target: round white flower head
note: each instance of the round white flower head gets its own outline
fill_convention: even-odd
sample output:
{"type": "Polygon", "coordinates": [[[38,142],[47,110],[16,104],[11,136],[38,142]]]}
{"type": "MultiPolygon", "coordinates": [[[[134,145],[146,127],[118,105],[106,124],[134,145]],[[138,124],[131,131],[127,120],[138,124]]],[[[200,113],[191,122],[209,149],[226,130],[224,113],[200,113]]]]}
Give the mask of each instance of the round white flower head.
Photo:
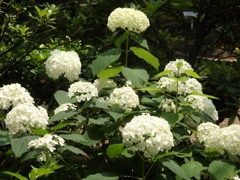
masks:
{"type": "Polygon", "coordinates": [[[98,90],[99,93],[102,89],[107,88],[114,88],[116,87],[116,83],[111,79],[96,79],[93,83],[93,84],[98,90]]]}
{"type": "Polygon", "coordinates": [[[23,132],[27,132],[27,131],[31,132],[31,128],[44,129],[45,129],[47,124],[48,124],[48,120],[49,118],[46,110],[43,108],[39,106],[37,107],[32,104],[28,104],[24,103],[26,104],[19,104],[10,111],[8,113],[6,116],[5,121],[4,119],[7,128],[9,129],[9,133],[14,134],[23,132]]]}
{"type": "Polygon", "coordinates": [[[126,110],[131,110],[132,108],[136,108],[139,104],[139,98],[137,94],[135,92],[131,87],[123,87],[119,88],[115,88],[111,94],[108,100],[108,104],[111,105],[118,105],[118,107],[119,107],[126,110]]]}
{"type": "Polygon", "coordinates": [[[240,137],[239,139],[240,125],[238,124],[232,124],[231,126],[225,127],[221,129],[221,135],[220,133],[221,140],[220,142],[224,149],[231,154],[236,155],[240,155],[240,137]]]}
{"type": "Polygon", "coordinates": [[[55,115],[60,112],[70,110],[76,110],[77,106],[71,103],[65,103],[63,104],[62,104],[57,108],[54,110],[54,113],[55,115]]]}
{"type": "Polygon", "coordinates": [[[188,95],[184,100],[190,103],[192,108],[199,112],[203,112],[204,110],[204,106],[205,108],[204,103],[204,99],[206,99],[206,97],[197,95],[188,95]]]}
{"type": "Polygon", "coordinates": [[[174,99],[167,99],[169,98],[162,100],[159,106],[159,108],[160,108],[166,111],[167,112],[175,112],[176,114],[176,106],[173,100],[174,99]]]}
{"type": "Polygon", "coordinates": [[[91,98],[99,96],[98,95],[98,91],[96,87],[91,83],[89,82],[85,82],[79,81],[70,85],[69,89],[68,90],[68,96],[71,98],[75,96],[77,98],[78,102],[85,101],[89,101],[91,98]]]}
{"type": "Polygon", "coordinates": [[[110,30],[114,32],[117,28],[127,29],[127,30],[138,33],[144,32],[150,25],[149,20],[146,15],[142,12],[141,11],[130,8],[116,8],[109,16],[107,25],[110,30]]]}
{"type": "Polygon", "coordinates": [[[220,136],[221,131],[219,126],[210,122],[205,122],[207,123],[202,123],[198,126],[197,130],[198,130],[197,136],[199,140],[199,141],[204,143],[205,147],[215,149],[223,149],[222,145],[220,143],[222,140],[220,136]]]}
{"type": "Polygon", "coordinates": [[[176,79],[171,78],[167,77],[161,77],[158,82],[157,85],[158,83],[158,87],[164,89],[168,92],[177,92],[177,83],[178,83],[176,79]]]}
{"type": "Polygon", "coordinates": [[[8,85],[4,85],[4,86],[0,88],[0,109],[7,109],[11,107],[12,106],[14,107],[19,104],[28,103],[32,103],[33,105],[34,101],[33,98],[32,98],[27,90],[19,84],[18,83],[8,85]]]}
{"type": "Polygon", "coordinates": [[[48,134],[44,135],[44,136],[31,141],[28,144],[28,149],[32,148],[37,149],[46,149],[50,151],[50,152],[54,152],[55,149],[56,151],[56,146],[65,146],[65,140],[59,136],[57,135],[49,134],[48,134]]]}
{"type": "Polygon", "coordinates": [[[193,70],[193,69],[190,64],[183,59],[176,59],[175,61],[171,61],[166,65],[164,70],[171,70],[172,72],[167,75],[174,76],[179,76],[185,73],[185,70],[193,70]],[[180,69],[179,67],[180,64],[180,69]]]}
{"type": "Polygon", "coordinates": [[[161,151],[167,150],[171,149],[174,145],[173,135],[170,130],[170,127],[168,123],[165,119],[154,116],[152,116],[149,114],[141,114],[143,115],[136,116],[128,123],[126,125],[123,129],[122,132],[123,143],[124,143],[126,147],[129,147],[129,150],[134,151],[132,152],[139,151],[143,152],[144,156],[148,158],[154,157],[156,155],[161,151]]]}
{"type": "Polygon", "coordinates": [[[217,112],[216,108],[211,99],[205,98],[203,99],[204,107],[204,113],[205,113],[211,117],[214,121],[217,121],[219,119],[218,114],[218,110],[217,112]]]}
{"type": "Polygon", "coordinates": [[[185,92],[185,94],[189,94],[193,92],[203,93],[202,91],[202,87],[201,83],[200,83],[194,78],[188,78],[188,80],[184,81],[182,86],[181,86],[185,92]]]}
{"type": "Polygon", "coordinates": [[[47,75],[54,80],[59,78],[62,75],[70,81],[72,82],[73,81],[79,78],[79,74],[81,73],[81,64],[80,59],[77,53],[73,51],[61,51],[56,49],[52,51],[50,56],[47,60],[45,64],[46,70],[47,75]]]}

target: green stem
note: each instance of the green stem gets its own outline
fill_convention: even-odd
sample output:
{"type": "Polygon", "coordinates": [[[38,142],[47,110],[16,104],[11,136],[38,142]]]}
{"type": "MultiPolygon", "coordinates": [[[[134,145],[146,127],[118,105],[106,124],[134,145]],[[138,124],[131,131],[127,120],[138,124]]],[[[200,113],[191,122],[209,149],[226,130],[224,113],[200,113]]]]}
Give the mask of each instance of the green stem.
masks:
{"type": "Polygon", "coordinates": [[[125,61],[125,67],[127,67],[128,63],[128,59],[129,45],[129,31],[125,32],[127,33],[126,44],[126,48],[125,61]]]}
{"type": "Polygon", "coordinates": [[[151,170],[155,163],[154,161],[152,164],[145,175],[143,179],[143,180],[146,179],[146,178],[151,170]]]}

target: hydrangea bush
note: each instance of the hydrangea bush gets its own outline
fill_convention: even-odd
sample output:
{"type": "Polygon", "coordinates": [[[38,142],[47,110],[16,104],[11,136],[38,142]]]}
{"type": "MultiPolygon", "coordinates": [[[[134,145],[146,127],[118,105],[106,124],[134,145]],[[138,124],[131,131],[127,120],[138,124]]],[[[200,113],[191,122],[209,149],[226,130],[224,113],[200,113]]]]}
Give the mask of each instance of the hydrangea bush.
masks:
{"type": "MultiPolygon", "coordinates": [[[[116,40],[115,47],[98,55],[91,65],[92,79],[81,79],[81,64],[79,56],[73,51],[66,52],[54,50],[46,61],[46,74],[55,80],[64,75],[69,82],[68,89],[58,89],[53,96],[56,104],[52,107],[48,107],[48,111],[42,107],[35,105],[27,90],[16,84],[4,85],[0,90],[0,107],[6,114],[4,121],[7,129],[0,134],[9,138],[3,146],[10,145],[15,156],[28,164],[35,164],[28,175],[29,179],[36,179],[42,176],[46,179],[64,179],[68,178],[89,180],[94,179],[143,179],[237,179],[239,171],[237,168],[240,162],[239,157],[239,141],[238,134],[240,126],[235,124],[225,128],[221,128],[215,123],[218,119],[218,113],[211,100],[214,96],[203,94],[203,87],[199,81],[200,77],[193,69],[189,63],[183,59],[177,59],[168,63],[163,71],[159,72],[160,61],[150,52],[147,42],[141,37],[141,33],[147,29],[150,24],[146,15],[139,10],[128,8],[117,8],[109,16],[107,25],[110,30],[119,32],[116,40]],[[129,67],[129,53],[136,58],[153,68],[153,74],[149,74],[144,68],[134,67],[129,67]],[[13,86],[17,87],[14,91],[13,86]]],[[[26,173],[21,171],[15,172],[4,171],[3,173],[25,180],[26,173]]]]}

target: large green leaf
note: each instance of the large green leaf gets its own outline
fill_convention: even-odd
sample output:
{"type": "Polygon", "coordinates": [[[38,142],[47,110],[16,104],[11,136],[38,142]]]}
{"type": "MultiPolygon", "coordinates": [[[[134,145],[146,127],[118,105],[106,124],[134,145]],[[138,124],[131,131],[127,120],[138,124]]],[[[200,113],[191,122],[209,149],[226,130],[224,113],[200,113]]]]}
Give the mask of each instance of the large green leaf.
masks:
{"type": "Polygon", "coordinates": [[[11,141],[11,146],[14,153],[16,157],[19,157],[24,153],[28,151],[28,144],[30,141],[35,139],[39,137],[37,136],[23,136],[25,137],[17,138],[12,138],[11,141]]]}
{"type": "Polygon", "coordinates": [[[192,76],[194,78],[201,79],[201,78],[197,73],[192,70],[185,70],[184,72],[188,75],[192,76]]]}
{"type": "Polygon", "coordinates": [[[198,180],[200,180],[201,179],[200,174],[201,176],[201,171],[206,169],[206,167],[202,167],[204,166],[200,163],[196,161],[191,161],[187,163],[186,163],[181,166],[190,177],[193,177],[197,179],[198,180]]]}
{"type": "Polygon", "coordinates": [[[146,40],[140,36],[140,35],[135,33],[131,33],[130,36],[132,40],[133,40],[141,46],[147,49],[148,51],[149,49],[149,48],[146,40]]]}
{"type": "Polygon", "coordinates": [[[124,144],[122,143],[118,144],[113,144],[108,146],[107,151],[107,155],[111,158],[115,157],[117,155],[121,154],[123,150],[124,146],[124,144]]]}
{"type": "Polygon", "coordinates": [[[73,103],[77,102],[76,98],[71,98],[73,99],[69,98],[68,93],[68,92],[62,90],[58,90],[54,95],[55,99],[58,103],[60,105],[66,103],[73,103]]]}
{"type": "Polygon", "coordinates": [[[85,152],[80,149],[73,146],[65,146],[61,149],[64,151],[67,150],[73,152],[75,154],[80,154],[86,156],[88,156],[85,152]]]}
{"type": "Polygon", "coordinates": [[[17,173],[15,173],[8,171],[6,171],[2,173],[7,174],[14,177],[18,178],[20,180],[29,180],[25,177],[24,177],[21,175],[17,173]]]}
{"type": "Polygon", "coordinates": [[[155,78],[158,78],[166,75],[171,73],[173,71],[171,70],[165,70],[161,72],[156,75],[155,78]]]}
{"type": "Polygon", "coordinates": [[[175,161],[171,160],[163,162],[163,165],[173,172],[177,175],[185,180],[191,180],[191,179],[183,168],[180,167],[175,161]]]}
{"type": "Polygon", "coordinates": [[[103,173],[98,173],[91,175],[90,175],[85,178],[82,179],[84,180],[117,180],[118,178],[118,176],[111,172],[101,172],[103,173]]]}
{"type": "Polygon", "coordinates": [[[86,129],[85,133],[83,135],[86,141],[82,142],[81,143],[87,146],[91,146],[97,144],[100,140],[104,138],[103,134],[100,130],[100,129],[94,126],[87,126],[86,129]]]}
{"type": "Polygon", "coordinates": [[[122,69],[122,73],[124,77],[128,80],[130,80],[133,84],[134,85],[137,87],[141,87],[145,84],[144,83],[148,81],[149,77],[149,76],[146,70],[142,69],[132,69],[124,67],[122,69]]]}
{"type": "Polygon", "coordinates": [[[52,174],[50,173],[54,173],[54,171],[50,169],[42,168],[36,168],[33,166],[31,166],[32,168],[31,172],[29,174],[30,179],[35,179],[42,176],[52,174]]]}
{"type": "Polygon", "coordinates": [[[110,67],[103,70],[97,75],[100,79],[107,79],[111,77],[115,77],[116,75],[122,71],[122,66],[118,66],[116,67],[110,67]]]}
{"type": "Polygon", "coordinates": [[[72,111],[70,110],[68,111],[64,111],[60,112],[53,116],[47,121],[50,123],[51,123],[55,121],[66,119],[70,118],[71,117],[72,117],[78,113],[76,111],[72,111]]]}
{"type": "Polygon", "coordinates": [[[112,48],[114,49],[110,49],[105,52],[102,53],[98,55],[97,59],[92,62],[92,72],[94,76],[98,74],[100,72],[106,68],[110,66],[110,64],[114,62],[119,59],[119,58],[121,54],[121,50],[116,48],[112,48]]]}
{"type": "Polygon", "coordinates": [[[223,161],[220,160],[216,160],[214,161],[210,164],[208,169],[211,174],[218,180],[223,180],[229,178],[227,177],[232,177],[234,174],[235,166],[223,161]]]}
{"type": "Polygon", "coordinates": [[[59,136],[67,140],[70,140],[78,143],[85,142],[86,141],[83,135],[81,134],[63,134],[59,135],[59,136]]]}
{"type": "Polygon", "coordinates": [[[105,117],[107,118],[100,118],[96,119],[90,118],[89,121],[94,124],[101,125],[103,125],[109,123],[110,119],[110,117],[105,117]]]}
{"type": "Polygon", "coordinates": [[[158,58],[157,58],[154,56],[148,51],[142,48],[132,47],[131,46],[130,50],[133,51],[134,54],[140,58],[144,60],[149,64],[152,66],[158,71],[159,66],[160,64],[158,58]]]}
{"type": "Polygon", "coordinates": [[[6,131],[4,131],[0,130],[0,146],[10,145],[8,144],[12,143],[10,141],[10,137],[8,132],[6,131]]]}
{"type": "Polygon", "coordinates": [[[165,113],[162,113],[161,117],[167,120],[170,125],[172,125],[179,121],[183,119],[184,115],[183,117],[183,114],[179,113],[167,112],[163,112],[165,113]]]}

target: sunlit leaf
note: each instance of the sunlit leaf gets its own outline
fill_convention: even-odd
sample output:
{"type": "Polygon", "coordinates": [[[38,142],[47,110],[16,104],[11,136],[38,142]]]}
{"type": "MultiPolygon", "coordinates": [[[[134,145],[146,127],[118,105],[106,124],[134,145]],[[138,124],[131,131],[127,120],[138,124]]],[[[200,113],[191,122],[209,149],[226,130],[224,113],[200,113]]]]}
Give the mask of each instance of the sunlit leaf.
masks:
{"type": "Polygon", "coordinates": [[[132,69],[124,67],[122,69],[122,73],[124,77],[128,80],[130,80],[133,84],[134,85],[137,87],[141,87],[145,84],[144,83],[148,81],[149,77],[149,76],[146,70],[142,69],[132,69]]]}
{"type": "Polygon", "coordinates": [[[133,51],[134,54],[140,58],[144,60],[149,64],[155,68],[157,71],[158,69],[160,64],[158,58],[157,58],[150,53],[150,52],[142,48],[132,47],[131,46],[130,50],[133,51]]]}
{"type": "Polygon", "coordinates": [[[122,153],[123,147],[124,149],[124,144],[122,143],[120,144],[113,144],[108,146],[107,151],[107,155],[111,158],[112,158],[122,153]]]}
{"type": "Polygon", "coordinates": [[[102,53],[98,55],[97,59],[92,62],[92,72],[94,76],[101,72],[103,70],[111,65],[111,63],[112,63],[118,60],[121,54],[121,50],[116,48],[112,48],[114,49],[110,49],[105,52],[102,53]]]}

